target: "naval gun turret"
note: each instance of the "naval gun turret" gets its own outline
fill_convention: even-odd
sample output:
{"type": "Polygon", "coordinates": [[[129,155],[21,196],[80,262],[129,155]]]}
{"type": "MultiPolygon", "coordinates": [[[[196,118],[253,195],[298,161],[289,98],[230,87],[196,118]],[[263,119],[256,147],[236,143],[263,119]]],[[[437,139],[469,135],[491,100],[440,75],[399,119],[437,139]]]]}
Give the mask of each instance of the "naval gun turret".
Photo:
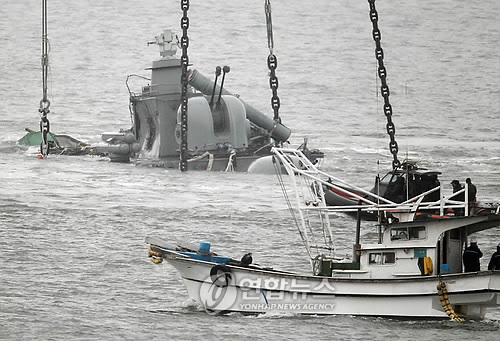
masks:
{"type": "MultiPolygon", "coordinates": [[[[282,124],[275,121],[253,107],[223,87],[223,81],[219,84],[211,80],[194,69],[189,69],[188,104],[188,124],[187,137],[189,169],[228,170],[247,171],[249,166],[256,160],[264,156],[270,155],[270,149],[274,141],[286,142],[291,134],[291,130],[282,124]]],[[[129,131],[136,139],[128,138],[130,145],[128,156],[139,156],[156,162],[165,167],[178,168],[180,147],[181,61],[176,55],[179,42],[177,35],[169,29],[155,36],[154,41],[147,43],[159,45],[161,59],[152,62],[150,83],[144,86],[139,94],[132,92],[127,84],[130,94],[130,109],[133,125],[129,131]]],[[[108,134],[102,137],[108,141],[116,140],[112,135],[108,134]]],[[[116,158],[122,162],[124,154],[115,154],[116,158]]],[[[229,72],[229,68],[225,66],[223,78],[229,72]]],[[[126,141],[122,136],[121,141],[126,141]]]]}

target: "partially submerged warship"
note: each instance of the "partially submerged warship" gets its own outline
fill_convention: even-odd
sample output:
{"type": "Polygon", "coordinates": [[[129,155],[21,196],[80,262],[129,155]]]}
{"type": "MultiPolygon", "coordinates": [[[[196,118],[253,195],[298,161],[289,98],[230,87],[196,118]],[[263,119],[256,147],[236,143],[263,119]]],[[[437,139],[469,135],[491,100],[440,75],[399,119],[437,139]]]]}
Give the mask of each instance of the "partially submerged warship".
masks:
{"type": "MultiPolygon", "coordinates": [[[[114,133],[102,133],[102,139],[107,145],[90,146],[68,135],[58,135],[51,132],[48,116],[50,112],[50,102],[47,95],[49,64],[49,48],[47,30],[47,0],[42,0],[42,46],[41,53],[43,98],[40,102],[40,132],[25,128],[29,132],[17,142],[21,145],[40,146],[40,153],[37,157],[44,159],[51,153],[70,155],[91,155],[108,156],[114,162],[128,162],[132,159],[170,168],[222,171],[239,171],[266,172],[272,169],[271,147],[280,146],[290,138],[291,130],[281,123],[279,113],[280,101],[277,95],[278,79],[275,74],[277,59],[273,52],[272,24],[270,3],[265,5],[269,53],[267,63],[270,70],[269,84],[272,91],[271,104],[274,114],[273,120],[222,87],[227,74],[231,68],[217,66],[213,82],[195,69],[190,69],[188,53],[189,40],[188,36],[189,20],[188,16],[189,0],[181,0],[182,17],[181,21],[182,37],[178,37],[172,30],[168,29],[156,36],[154,41],[147,43],[159,45],[161,58],[153,63],[151,69],[151,78],[129,75],[126,83],[130,96],[129,108],[133,127],[114,133]],[[127,81],[132,77],[139,77],[148,82],[139,93],[132,92],[127,81]],[[176,56],[178,47],[183,51],[180,57],[176,56]],[[216,82],[222,73],[220,85],[216,82]]],[[[299,148],[315,163],[325,156],[320,150],[307,150],[307,139],[299,148]]]]}
{"type": "MultiPolygon", "coordinates": [[[[159,45],[161,58],[152,62],[151,79],[129,74],[126,84],[130,94],[129,106],[132,123],[131,129],[123,129],[116,133],[102,133],[102,140],[107,144],[91,146],[66,135],[59,135],[48,132],[47,139],[48,153],[71,155],[93,155],[108,156],[112,162],[145,161],[159,167],[179,168],[181,139],[182,69],[181,57],[176,56],[180,40],[172,30],[166,30],[156,36],[154,41],[147,44],[159,45]],[[128,84],[131,77],[141,77],[147,82],[138,93],[132,91],[128,84]]],[[[187,161],[190,169],[220,171],[252,171],[259,172],[266,169],[272,169],[270,151],[272,146],[288,141],[292,131],[280,122],[269,117],[224,88],[224,79],[230,68],[225,66],[216,68],[215,80],[211,80],[195,69],[187,70],[188,87],[187,124],[187,161]]],[[[27,129],[28,133],[18,141],[19,144],[40,146],[43,133],[27,129]]],[[[307,149],[307,140],[299,147],[315,163],[325,155],[317,149],[307,149]]]]}
{"type": "MultiPolygon", "coordinates": [[[[228,66],[216,68],[214,82],[195,69],[188,69],[187,141],[189,169],[213,170],[217,171],[226,170],[247,171],[256,160],[269,155],[271,147],[276,143],[287,142],[292,131],[284,125],[270,118],[224,88],[223,84],[226,75],[230,70],[228,66]],[[216,81],[222,73],[220,84],[216,81]]],[[[130,95],[130,112],[133,124],[131,129],[117,134],[109,133],[102,135],[104,141],[110,144],[108,150],[110,158],[115,161],[127,161],[132,156],[139,154],[158,161],[161,166],[172,168],[178,168],[181,139],[181,78],[182,66],[181,59],[176,56],[178,38],[170,29],[156,36],[153,44],[157,44],[160,48],[161,59],[152,62],[151,77],[139,93],[133,93],[127,83],[130,95]],[[130,147],[121,147],[124,143],[130,147]]],[[[314,162],[323,155],[320,151],[308,151],[314,162]]],[[[303,148],[307,150],[307,145],[303,144],[303,148]]]]}

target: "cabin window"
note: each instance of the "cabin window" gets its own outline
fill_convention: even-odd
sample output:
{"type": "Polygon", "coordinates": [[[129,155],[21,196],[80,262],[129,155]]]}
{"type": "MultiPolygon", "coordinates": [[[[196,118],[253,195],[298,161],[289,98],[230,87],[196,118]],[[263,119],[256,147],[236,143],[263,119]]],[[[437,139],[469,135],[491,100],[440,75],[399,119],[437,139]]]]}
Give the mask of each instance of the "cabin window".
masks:
{"type": "Polygon", "coordinates": [[[393,252],[377,252],[373,253],[369,253],[369,264],[379,264],[377,265],[394,264],[395,262],[395,253],[393,252]]]}
{"type": "Polygon", "coordinates": [[[406,228],[393,228],[395,229],[391,229],[391,240],[408,240],[408,229],[406,228]]]}
{"type": "Polygon", "coordinates": [[[415,226],[411,227],[395,228],[391,229],[391,240],[408,240],[421,239],[425,239],[426,237],[425,227],[423,226],[415,226]]]}
{"type": "Polygon", "coordinates": [[[423,226],[417,226],[415,227],[409,227],[409,235],[410,239],[423,239],[426,237],[425,232],[425,227],[423,226]]]}
{"type": "Polygon", "coordinates": [[[398,203],[404,201],[405,193],[405,180],[404,173],[396,173],[390,172],[380,180],[379,185],[379,189],[382,194],[382,196],[398,203]]]}

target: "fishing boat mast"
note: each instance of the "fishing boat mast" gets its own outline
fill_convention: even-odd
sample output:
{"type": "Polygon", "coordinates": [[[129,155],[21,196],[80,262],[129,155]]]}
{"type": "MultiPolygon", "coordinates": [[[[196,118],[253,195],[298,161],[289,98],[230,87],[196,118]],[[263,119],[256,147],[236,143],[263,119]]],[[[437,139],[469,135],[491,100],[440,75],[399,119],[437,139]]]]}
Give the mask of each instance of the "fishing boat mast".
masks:
{"type": "Polygon", "coordinates": [[[40,147],[40,150],[42,158],[46,158],[49,152],[48,136],[50,129],[50,123],[46,115],[50,112],[50,102],[47,97],[47,90],[49,62],[48,56],[49,50],[49,46],[47,32],[47,0],[42,0],[42,33],[41,40],[42,44],[41,49],[42,81],[42,88],[43,96],[40,102],[39,111],[41,117],[40,124],[40,130],[42,135],[42,139],[40,147]]]}

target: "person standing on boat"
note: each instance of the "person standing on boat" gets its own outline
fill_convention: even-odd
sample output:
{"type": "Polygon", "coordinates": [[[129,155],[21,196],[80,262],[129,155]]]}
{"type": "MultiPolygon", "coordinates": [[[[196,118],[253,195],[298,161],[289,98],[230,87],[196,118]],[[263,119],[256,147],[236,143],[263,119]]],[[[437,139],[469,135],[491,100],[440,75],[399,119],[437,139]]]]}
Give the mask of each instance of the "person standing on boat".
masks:
{"type": "MultiPolygon", "coordinates": [[[[455,193],[463,189],[465,187],[457,180],[452,180],[451,184],[453,188],[453,193],[455,193]]],[[[451,200],[460,201],[465,201],[465,193],[463,192],[455,195],[450,198],[451,200]]],[[[455,208],[454,211],[456,216],[463,216],[464,214],[463,209],[459,208],[455,208]]]]}
{"type": "Polygon", "coordinates": [[[465,248],[463,255],[464,272],[475,272],[480,271],[480,258],[482,258],[483,254],[479,248],[476,241],[473,238],[470,243],[470,246],[465,248]]]}
{"type": "MultiPolygon", "coordinates": [[[[457,180],[453,180],[451,183],[451,184],[453,188],[453,193],[455,193],[463,189],[465,187],[457,180]]],[[[452,197],[451,199],[459,201],[465,201],[465,195],[463,192],[452,197]]]]}
{"type": "MultiPolygon", "coordinates": [[[[433,189],[440,186],[440,182],[439,182],[437,174],[431,174],[428,180],[428,185],[426,189],[424,190],[427,191],[433,189]]],[[[424,201],[432,201],[430,202],[439,201],[440,199],[440,190],[437,190],[427,195],[424,199],[424,201]]]]}
{"type": "Polygon", "coordinates": [[[491,258],[488,266],[488,270],[500,270],[500,242],[497,246],[497,251],[494,253],[493,254],[491,258]]]}
{"type": "Polygon", "coordinates": [[[468,202],[470,215],[473,215],[474,213],[474,206],[475,208],[477,190],[476,186],[473,184],[472,183],[470,178],[467,178],[466,181],[466,185],[468,189],[468,202]]]}

